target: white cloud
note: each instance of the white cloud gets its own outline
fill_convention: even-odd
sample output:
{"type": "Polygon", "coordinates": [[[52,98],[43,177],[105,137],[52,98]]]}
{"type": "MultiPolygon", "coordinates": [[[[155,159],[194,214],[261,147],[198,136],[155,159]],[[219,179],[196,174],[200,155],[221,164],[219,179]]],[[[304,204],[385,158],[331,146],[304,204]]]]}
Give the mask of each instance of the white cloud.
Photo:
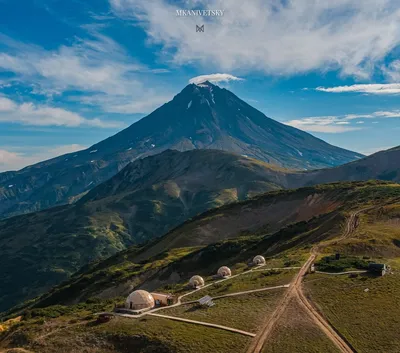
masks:
{"type": "Polygon", "coordinates": [[[223,82],[236,81],[240,81],[244,79],[228,74],[227,74],[215,73],[217,74],[202,75],[189,79],[189,83],[199,84],[204,82],[207,81],[214,83],[223,82]]]}
{"type": "Polygon", "coordinates": [[[152,91],[149,87],[156,78],[158,74],[167,72],[167,69],[150,69],[139,63],[126,52],[124,48],[110,38],[100,33],[97,27],[83,26],[88,32],[87,39],[75,38],[74,42],[69,46],[64,45],[55,50],[46,50],[38,46],[21,43],[0,34],[0,40],[6,49],[4,53],[0,53],[0,70],[13,72],[15,76],[3,84],[23,84],[31,87],[31,93],[43,95],[50,97],[66,92],[80,92],[75,98],[82,97],[82,99],[98,96],[97,101],[94,97],[92,101],[104,111],[116,111],[116,105],[121,103],[125,112],[130,113],[146,113],[157,106],[138,104],[146,99],[149,94],[163,96],[160,92],[167,92],[167,87],[157,88],[157,92],[152,91]],[[127,103],[140,102],[136,105],[132,104],[128,110],[127,103]],[[107,100],[102,99],[106,94],[107,100]]]}
{"type": "Polygon", "coordinates": [[[378,94],[382,95],[393,94],[400,94],[400,83],[391,83],[389,84],[358,84],[347,86],[327,87],[318,87],[314,90],[331,93],[343,93],[354,92],[359,93],[378,94]]]}
{"type": "MultiPolygon", "coordinates": [[[[200,18],[194,17],[175,18],[176,6],[167,0],[109,0],[111,7],[115,14],[122,18],[131,20],[133,25],[143,27],[146,31],[150,42],[163,46],[162,55],[168,54],[175,64],[202,63],[206,68],[211,65],[217,69],[242,72],[253,70],[276,74],[291,74],[316,70],[324,70],[339,69],[343,75],[352,75],[366,79],[382,61],[400,42],[400,10],[397,0],[373,0],[357,1],[349,0],[321,1],[299,0],[277,1],[253,0],[247,3],[240,0],[230,0],[228,6],[226,0],[210,0],[200,3],[204,7],[225,10],[224,16],[216,18],[202,18],[206,31],[200,35],[194,29],[200,18]]],[[[199,5],[199,1],[188,1],[186,8],[199,5]]]]}
{"type": "MultiPolygon", "coordinates": [[[[394,110],[392,111],[378,111],[368,114],[350,114],[338,116],[325,116],[307,117],[284,122],[287,125],[295,127],[306,131],[315,132],[336,133],[340,133],[360,130],[363,129],[362,127],[350,126],[352,121],[360,118],[367,119],[373,119],[382,118],[386,119],[393,118],[400,118],[400,110],[394,110]]],[[[364,121],[356,121],[355,124],[364,124],[364,121]]],[[[371,121],[375,124],[379,121],[371,121]]]]}
{"type": "Polygon", "coordinates": [[[388,65],[382,67],[382,70],[384,74],[390,81],[395,82],[399,82],[400,80],[400,60],[395,60],[388,65]]]}
{"type": "Polygon", "coordinates": [[[87,119],[76,113],[67,110],[41,105],[42,106],[37,106],[32,103],[25,103],[19,104],[5,97],[0,97],[0,122],[7,122],[35,126],[59,126],[74,127],[84,125],[101,128],[113,128],[122,126],[121,122],[111,121],[104,121],[97,118],[93,119],[87,119]]]}
{"type": "Polygon", "coordinates": [[[13,170],[18,170],[29,165],[35,164],[35,163],[62,155],[68,153],[70,153],[85,149],[88,147],[76,144],[72,144],[70,145],[66,145],[47,147],[49,146],[37,147],[33,148],[34,153],[24,153],[16,151],[12,151],[0,148],[0,172],[8,171],[13,170]]]}
{"type": "Polygon", "coordinates": [[[360,130],[361,128],[357,127],[343,126],[343,122],[339,121],[337,117],[333,116],[324,116],[320,117],[310,117],[288,121],[283,123],[285,124],[305,131],[315,132],[332,133],[342,133],[352,131],[360,130]]]}

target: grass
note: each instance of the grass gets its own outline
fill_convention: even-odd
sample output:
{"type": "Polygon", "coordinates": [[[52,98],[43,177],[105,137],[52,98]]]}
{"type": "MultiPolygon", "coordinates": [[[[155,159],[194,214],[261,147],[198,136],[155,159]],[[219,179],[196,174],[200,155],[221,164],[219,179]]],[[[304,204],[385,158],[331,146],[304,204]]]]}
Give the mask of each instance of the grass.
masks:
{"type": "Polygon", "coordinates": [[[271,334],[271,338],[266,343],[262,352],[265,353],[280,353],[284,352],[297,353],[340,353],[329,339],[309,317],[305,311],[298,304],[294,298],[289,305],[278,323],[271,334]]]}
{"type": "Polygon", "coordinates": [[[255,333],[259,330],[259,326],[273,311],[278,301],[287,289],[277,289],[274,290],[218,299],[213,307],[207,308],[202,307],[197,304],[188,304],[177,307],[164,310],[159,313],[161,314],[175,316],[195,320],[223,325],[255,333]]]}
{"type": "Polygon", "coordinates": [[[265,287],[275,286],[289,284],[296,272],[295,270],[287,270],[283,271],[271,270],[266,270],[264,271],[257,271],[242,275],[219,283],[215,283],[209,287],[207,287],[181,299],[184,301],[190,301],[199,299],[205,295],[209,295],[213,297],[220,296],[225,294],[257,289],[265,287]]]}
{"type": "MultiPolygon", "coordinates": [[[[305,286],[309,295],[336,329],[344,335],[357,351],[365,353],[396,353],[400,351],[399,329],[400,317],[400,288],[399,284],[400,278],[400,273],[396,270],[393,274],[389,274],[383,277],[360,276],[353,278],[346,276],[331,276],[316,274],[306,278],[305,286]],[[365,292],[368,287],[369,291],[365,292]]],[[[391,261],[392,265],[398,263],[398,261],[391,261]]]]}
{"type": "Polygon", "coordinates": [[[89,353],[115,353],[119,352],[164,353],[212,353],[216,352],[227,353],[245,350],[250,338],[237,334],[213,328],[183,323],[161,318],[149,317],[139,319],[115,318],[105,324],[97,324],[93,321],[69,322],[70,317],[64,317],[45,322],[32,323],[27,327],[22,326],[14,332],[9,339],[0,343],[0,349],[12,346],[19,342],[18,346],[28,350],[44,353],[57,353],[61,352],[76,353],[84,352],[89,353]]]}
{"type": "Polygon", "coordinates": [[[350,238],[338,244],[328,246],[324,251],[325,254],[338,252],[352,256],[366,256],[374,258],[391,258],[400,257],[400,203],[396,203],[386,206],[374,208],[359,215],[358,226],[350,238]]]}

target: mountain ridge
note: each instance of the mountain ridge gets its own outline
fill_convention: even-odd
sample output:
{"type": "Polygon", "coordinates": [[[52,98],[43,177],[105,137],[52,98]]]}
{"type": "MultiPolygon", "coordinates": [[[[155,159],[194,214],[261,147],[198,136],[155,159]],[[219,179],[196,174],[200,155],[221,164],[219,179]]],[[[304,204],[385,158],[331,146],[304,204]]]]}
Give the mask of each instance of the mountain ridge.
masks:
{"type": "Polygon", "coordinates": [[[129,162],[170,149],[182,151],[197,149],[219,149],[247,156],[290,169],[312,169],[339,165],[362,157],[362,155],[333,146],[302,131],[275,121],[242,100],[230,91],[207,82],[200,85],[191,84],[187,86],[169,102],[163,105],[150,114],[118,133],[82,151],[71,153],[32,165],[15,172],[0,173],[0,218],[36,211],[73,202],[97,185],[112,177],[125,167],[129,162]]]}
{"type": "Polygon", "coordinates": [[[167,233],[171,229],[208,210],[247,199],[266,192],[313,185],[336,178],[338,182],[356,179],[375,179],[386,174],[392,182],[399,181],[400,168],[398,164],[400,149],[395,148],[337,168],[306,172],[292,171],[250,158],[224,151],[201,149],[182,152],[170,150],[129,163],[121,172],[89,191],[74,204],[55,207],[30,214],[13,217],[0,221],[0,247],[4,250],[0,265],[4,271],[0,279],[12,292],[16,299],[20,289],[29,296],[35,295],[45,288],[65,279],[72,273],[91,261],[109,256],[134,244],[140,244],[167,233]],[[341,171],[350,167],[361,174],[347,174],[341,171]],[[21,283],[29,283],[33,278],[36,283],[25,287],[21,283]],[[377,160],[388,162],[377,165],[377,160]]]}

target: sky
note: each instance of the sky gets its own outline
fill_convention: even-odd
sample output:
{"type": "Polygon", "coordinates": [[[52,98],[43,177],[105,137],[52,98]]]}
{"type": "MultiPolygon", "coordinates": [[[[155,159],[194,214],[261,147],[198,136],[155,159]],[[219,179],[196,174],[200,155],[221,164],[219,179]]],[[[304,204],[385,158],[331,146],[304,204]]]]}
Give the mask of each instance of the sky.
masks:
{"type": "Polygon", "coordinates": [[[334,0],[328,1],[306,0],[193,0],[179,1],[157,0],[0,0],[0,171],[14,170],[61,154],[83,149],[112,135],[145,116],[180,92],[190,82],[200,82],[207,79],[234,92],[241,98],[273,119],[306,131],[332,144],[366,154],[400,145],[400,3],[396,0],[334,0]],[[223,16],[177,16],[177,10],[218,10],[223,16]],[[204,32],[196,32],[196,25],[204,25],[204,32]]]}

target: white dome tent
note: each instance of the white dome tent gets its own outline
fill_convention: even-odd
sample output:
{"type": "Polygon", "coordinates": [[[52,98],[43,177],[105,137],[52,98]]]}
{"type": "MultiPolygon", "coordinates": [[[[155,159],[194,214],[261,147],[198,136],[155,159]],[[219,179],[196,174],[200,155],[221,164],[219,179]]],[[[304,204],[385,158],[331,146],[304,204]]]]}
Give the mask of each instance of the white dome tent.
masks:
{"type": "Polygon", "coordinates": [[[190,286],[194,288],[198,288],[204,286],[204,280],[201,276],[197,275],[191,277],[189,282],[190,286]]]}
{"type": "Polygon", "coordinates": [[[128,309],[137,310],[149,309],[154,307],[155,303],[153,296],[148,292],[144,290],[136,290],[129,295],[126,300],[126,306],[128,309]]]}
{"type": "Polygon", "coordinates": [[[253,262],[254,265],[265,265],[266,261],[264,257],[260,255],[258,255],[254,257],[253,262]]]}
{"type": "Polygon", "coordinates": [[[231,271],[227,266],[223,266],[219,268],[217,274],[219,275],[217,276],[223,277],[227,277],[231,276],[231,271]]]}

